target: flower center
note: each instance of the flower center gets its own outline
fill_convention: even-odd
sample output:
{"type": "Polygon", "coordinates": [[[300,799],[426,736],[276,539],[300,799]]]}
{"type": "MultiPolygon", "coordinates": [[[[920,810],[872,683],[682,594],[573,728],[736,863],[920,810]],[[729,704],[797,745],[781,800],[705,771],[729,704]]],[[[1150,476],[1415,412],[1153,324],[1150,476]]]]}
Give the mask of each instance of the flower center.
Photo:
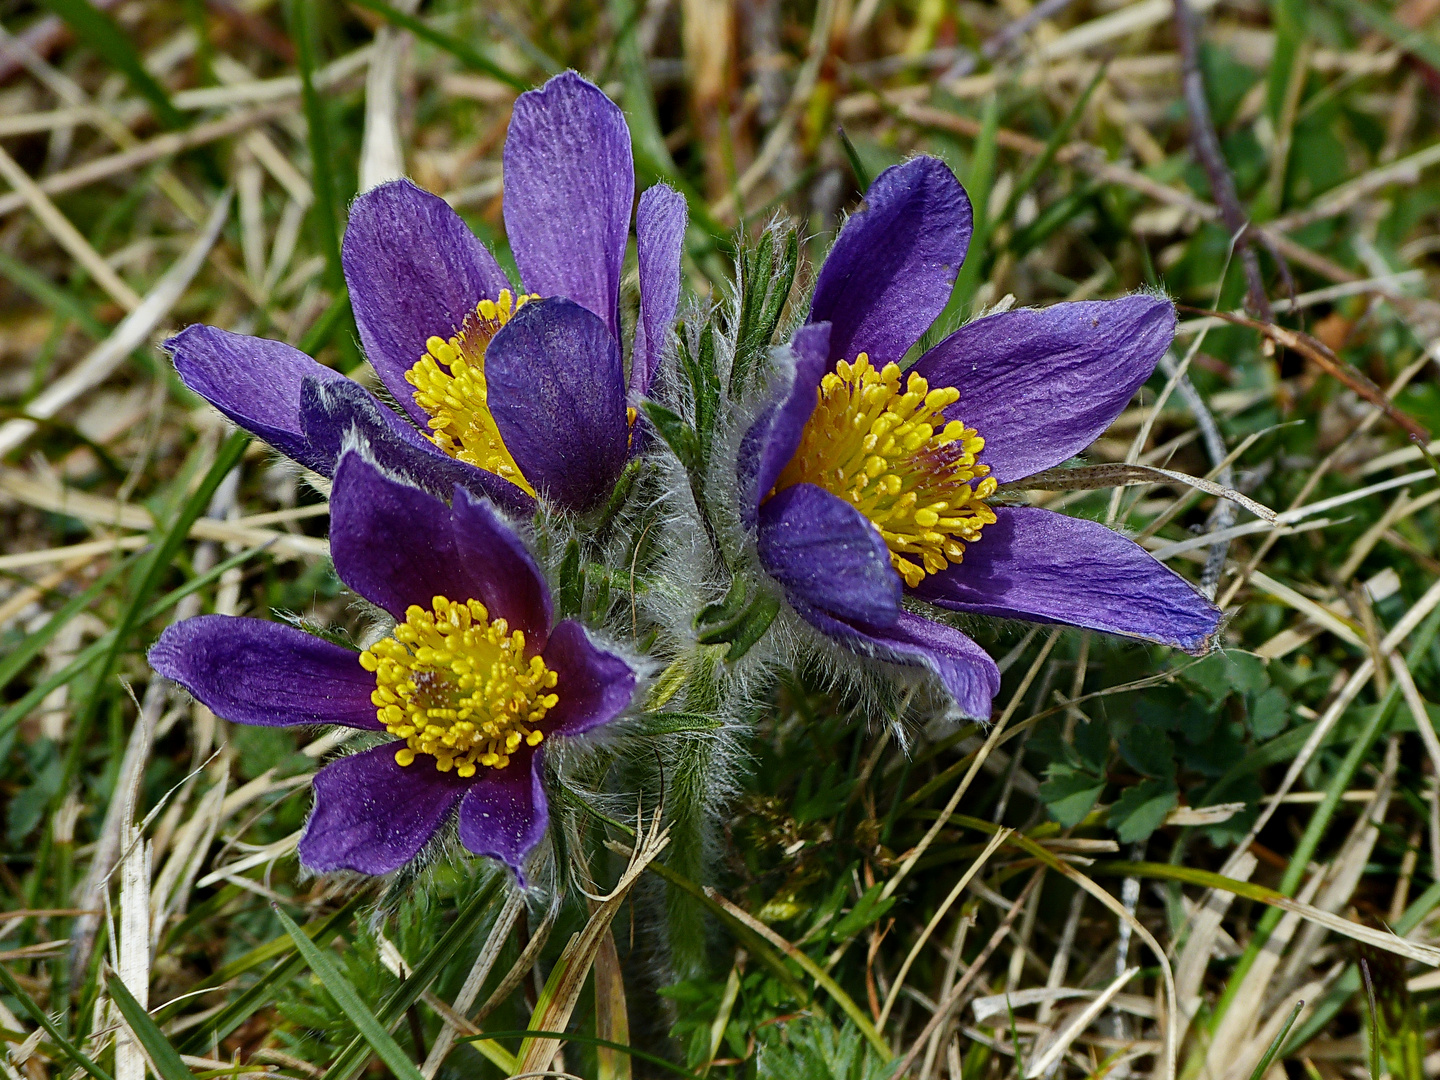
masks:
{"type": "Polygon", "coordinates": [[[501,290],[498,300],[481,300],[453,337],[446,340],[434,335],[426,343],[427,352],[406,374],[406,379],[414,388],[414,401],[431,416],[429,439],[448,455],[506,478],[533,496],[535,492],[522,473],[503,440],[489,408],[484,365],[486,351],[492,338],[526,302],[539,299],[538,293],[513,297],[509,290],[501,290]]]}
{"type": "Polygon", "coordinates": [[[552,691],[559,678],[538,655],[526,660],[524,632],[510,631],[504,618],[491,621],[483,604],[473,599],[458,603],[439,595],[432,599],[433,612],[412,604],[393,633],[360,654],[360,665],[377,677],[372,699],[379,719],[389,732],[407,742],[395,755],[400,766],[410,766],[417,753],[433,755],[439,772],[455,769],[460,777],[471,777],[479,766],[504,768],[522,743],[533,748],[545,738],[538,724],[559,699],[552,691]]]}
{"type": "Polygon", "coordinates": [[[892,565],[910,587],[963,558],[966,542],[978,541],[982,527],[997,518],[985,501],[998,487],[987,466],[976,462],[985,440],[959,421],[944,421],[943,411],[961,397],[955,388],[930,389],[925,378],[911,372],[902,389],[900,368],[892,362],[877,372],[863,351],[853,363],[842,360],[819,384],[817,408],[805,426],[799,448],[779,478],[776,491],[801,482],[818,485],[853,505],[877,527],[891,553],[892,565]]]}

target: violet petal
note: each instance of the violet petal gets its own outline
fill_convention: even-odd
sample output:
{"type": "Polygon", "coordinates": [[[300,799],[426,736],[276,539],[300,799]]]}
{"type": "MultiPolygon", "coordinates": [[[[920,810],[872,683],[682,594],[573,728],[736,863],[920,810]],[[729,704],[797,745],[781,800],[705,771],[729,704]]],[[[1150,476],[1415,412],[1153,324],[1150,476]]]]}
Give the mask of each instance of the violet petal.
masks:
{"type": "Polygon", "coordinates": [[[236,334],[205,325],[193,325],[163,343],[184,383],[238,425],[262,438],[281,452],[311,469],[329,475],[334,463],[309,443],[303,431],[300,406],[302,382],[308,378],[321,382],[350,383],[344,375],[326,367],[284,342],[236,334]]]}
{"type": "Polygon", "coordinates": [[[630,388],[632,397],[643,397],[648,391],[661,360],[675,317],[680,293],[683,244],[688,218],[688,209],[684,197],[664,184],[656,184],[641,194],[636,214],[637,255],[640,292],[640,309],[635,331],[630,388]]]}
{"type": "Polygon", "coordinates": [[[409,766],[400,766],[395,759],[396,748],[404,744],[398,739],[335,761],[318,772],[314,778],[315,804],[298,847],[301,863],[319,872],[345,869],[373,875],[389,873],[410,861],[445,822],[454,806],[474,781],[459,778],[454,771],[442,774],[434,766],[434,759],[422,754],[409,766]]]}
{"type": "Polygon", "coordinates": [[[967,718],[985,720],[991,716],[992,701],[1000,686],[1000,672],[995,662],[980,646],[960,630],[903,610],[894,624],[884,628],[862,628],[812,613],[806,619],[823,632],[862,654],[909,666],[923,666],[937,676],[957,707],[967,718]]]}
{"type": "Polygon", "coordinates": [[[791,605],[803,615],[812,610],[832,619],[869,628],[893,626],[900,611],[901,579],[892,566],[889,551],[875,526],[860,512],[826,490],[811,484],[799,484],[784,488],[759,508],[758,554],[763,567],[782,586],[791,605]]]}
{"type": "Polygon", "coordinates": [[[960,391],[960,400],[946,411],[948,418],[961,420],[986,440],[981,459],[1001,483],[1022,478],[1058,464],[1084,449],[1112,423],[1152,372],[1174,336],[1175,312],[1169,300],[1138,294],[1115,300],[1061,303],[1042,310],[1024,309],[999,313],[969,323],[926,353],[913,370],[928,380],[932,388],[955,387],[960,391]]]}
{"type": "Polygon", "coordinates": [[[967,544],[963,562],[924,579],[914,594],[945,608],[985,615],[1063,624],[1159,642],[1193,651],[1204,651],[1218,628],[1221,612],[1189,583],[1130,540],[1096,522],[1029,507],[995,507],[997,522],[986,526],[979,541],[967,544]]]}
{"type": "Polygon", "coordinates": [[[333,724],[370,730],[381,730],[370,696],[375,687],[374,676],[362,669],[357,653],[290,626],[258,619],[204,614],[168,626],[148,654],[149,663],[157,673],[180,684],[205,706],[227,721],[264,726],[291,726],[333,724]]]}
{"type": "Polygon", "coordinates": [[[346,448],[363,447],[367,457],[385,471],[437,497],[449,500],[457,486],[491,500],[515,516],[527,517],[534,512],[534,499],[508,480],[447,455],[357,383],[350,380],[321,382],[306,378],[301,389],[301,420],[312,454],[328,465],[318,470],[331,477],[335,464],[346,448]]]}
{"type": "Polygon", "coordinates": [[[629,665],[621,658],[599,649],[590,642],[582,627],[572,620],[564,620],[554,628],[544,653],[545,664],[559,676],[555,692],[560,700],[547,714],[542,726],[546,732],[564,736],[578,735],[611,721],[628,707],[633,697],[635,677],[629,665]]]}
{"type": "Polygon", "coordinates": [[[511,285],[491,253],[445,201],[406,180],[394,180],[363,193],[352,204],[342,247],[343,268],[360,337],[370,363],[398,402],[422,425],[429,418],[413,400],[413,389],[403,377],[426,353],[426,342],[432,335],[447,339],[459,329],[481,299],[495,299],[511,285]]]}
{"type": "Polygon", "coordinates": [[[544,651],[553,615],[551,595],[541,572],[525,546],[488,503],[475,499],[463,489],[456,489],[451,509],[451,537],[445,544],[469,579],[467,598],[479,599],[488,610],[491,619],[504,618],[511,629],[522,631],[526,638],[528,654],[544,651]]]}
{"type": "Polygon", "coordinates": [[[459,838],[466,848],[477,855],[493,857],[509,865],[524,886],[523,865],[526,856],[541,841],[548,826],[548,803],[542,781],[542,753],[525,749],[512,757],[505,769],[480,768],[461,804],[458,822],[459,838]]]}
{"type": "Polygon", "coordinates": [[[499,431],[522,473],[535,489],[568,509],[586,510],[609,494],[626,461],[628,433],[622,360],[618,344],[597,315],[569,300],[556,298],[526,304],[490,342],[485,365],[489,405],[499,431]]]}
{"type": "Polygon", "coordinates": [[[622,112],[600,89],[572,71],[552,77],[542,88],[521,94],[515,103],[503,153],[503,211],[508,239],[527,290],[545,297],[563,297],[576,302],[600,317],[614,339],[620,340],[618,294],[635,190],[630,136],[622,112]]]}
{"type": "Polygon", "coordinates": [[[820,271],[808,321],[831,321],[830,360],[853,359],[864,351],[877,368],[900,358],[927,330],[947,304],[972,234],[972,214],[968,196],[947,165],[936,157],[923,156],[885,170],[865,193],[866,208],[848,218],[820,271]]]}
{"type": "Polygon", "coordinates": [[[330,549],[338,577],[357,592],[403,622],[408,607],[415,604],[428,611],[437,594],[460,603],[470,598],[471,582],[457,552],[450,523],[451,509],[433,496],[387,477],[357,452],[346,452],[337,469],[331,500],[330,549]]]}
{"type": "MultiPolygon", "coordinates": [[[[788,346],[794,360],[794,375],[789,389],[775,408],[758,420],[747,435],[747,441],[758,440],[758,458],[749,498],[742,496],[746,507],[756,507],[769,493],[800,445],[804,427],[816,408],[818,387],[824,375],[832,366],[829,360],[829,323],[802,325],[788,346]]],[[[745,490],[745,478],[741,476],[741,492],[745,490]]]]}

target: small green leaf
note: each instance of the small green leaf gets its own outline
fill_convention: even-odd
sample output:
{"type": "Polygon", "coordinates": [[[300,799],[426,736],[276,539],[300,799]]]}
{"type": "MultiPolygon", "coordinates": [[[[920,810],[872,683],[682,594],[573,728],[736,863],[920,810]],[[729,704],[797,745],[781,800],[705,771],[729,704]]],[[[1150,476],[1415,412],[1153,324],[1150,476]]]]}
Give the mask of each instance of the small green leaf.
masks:
{"type": "Polygon", "coordinates": [[[732,663],[744,656],[761,638],[773,622],[780,609],[780,599],[767,590],[749,604],[741,614],[729,622],[705,631],[696,636],[700,644],[730,643],[725,659],[732,663]]]}
{"type": "Polygon", "coordinates": [[[832,937],[837,940],[844,940],[853,936],[880,919],[891,909],[896,901],[896,897],[880,898],[886,883],[876,881],[861,897],[847,914],[835,923],[832,929],[832,937]]]}
{"type": "Polygon", "coordinates": [[[1178,791],[1172,781],[1150,779],[1126,789],[1111,808],[1107,822],[1122,843],[1136,843],[1149,837],[1178,803],[1178,791]]]}
{"type": "Polygon", "coordinates": [[[679,415],[662,405],[649,400],[641,402],[641,407],[659,435],[674,452],[688,472],[695,472],[699,467],[698,443],[695,431],[679,415]]]}
{"type": "Polygon", "coordinates": [[[273,910],[306,962],[376,1054],[398,1080],[424,1080],[420,1071],[378,1021],[361,999],[353,986],[345,977],[336,963],[306,935],[304,931],[277,906],[273,910]]]}
{"type": "Polygon", "coordinates": [[[1118,741],[1119,752],[1124,760],[1139,772],[1149,777],[1165,778],[1174,775],[1175,763],[1174,759],[1175,747],[1169,735],[1158,727],[1144,723],[1136,723],[1118,741]]]}
{"type": "Polygon", "coordinates": [[[581,610],[584,594],[584,575],[580,565],[580,551],[578,541],[573,539],[568,542],[560,567],[559,574],[558,604],[561,617],[566,618],[578,616],[581,610]]]}
{"type": "Polygon", "coordinates": [[[1064,827],[1071,827],[1079,823],[1089,813],[1104,790],[1105,779],[1061,763],[1050,765],[1047,775],[1049,779],[1039,787],[1039,797],[1046,805],[1051,816],[1064,827]]]}

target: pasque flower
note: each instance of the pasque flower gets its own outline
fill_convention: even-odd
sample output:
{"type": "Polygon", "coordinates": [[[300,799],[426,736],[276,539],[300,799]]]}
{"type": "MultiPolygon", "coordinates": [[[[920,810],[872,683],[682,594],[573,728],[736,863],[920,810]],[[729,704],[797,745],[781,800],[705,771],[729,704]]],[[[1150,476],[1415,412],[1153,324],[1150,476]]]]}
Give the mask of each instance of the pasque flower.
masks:
{"type": "Polygon", "coordinates": [[[315,805],[299,845],[301,863],[318,871],[345,869],[380,875],[408,863],[458,809],[458,838],[469,851],[503,860],[520,874],[526,854],[539,842],[549,823],[541,760],[552,736],[575,736],[611,721],[630,704],[636,678],[626,661],[595,646],[575,621],[554,622],[549,589],[529,553],[487,502],[457,487],[452,506],[389,477],[351,450],[341,457],[331,501],[331,550],[337,572],[346,583],[397,620],[391,632],[359,654],[286,624],[209,614],[168,627],[149,655],[151,665],[228,721],[266,726],[339,725],[394,737],[325,766],[314,778],[315,805]]]}
{"type": "MultiPolygon", "coordinates": [[[[348,434],[358,429],[378,461],[446,499],[456,483],[523,513],[537,492],[568,509],[586,509],[610,492],[632,443],[621,344],[619,289],[635,194],[630,140],[621,111],[595,86],[570,71],[517,98],[504,149],[503,219],[524,289],[516,292],[494,257],[444,201],[404,180],[384,184],[355,199],[345,234],[341,259],[360,337],[370,363],[409,421],[352,381],[283,343],[194,325],[167,342],[182,380],[236,422],[314,471],[331,476],[348,434]]],[[[682,196],[659,184],[642,194],[635,217],[641,298],[628,387],[632,399],[646,393],[677,310],[686,208],[682,196]]]]}
{"type": "Polygon", "coordinates": [[[790,344],[796,364],[793,386],[758,421],[747,440],[746,505],[754,512],[759,560],[798,613],[819,630],[862,652],[933,669],[966,715],[986,718],[1000,681],[995,662],[963,632],[904,607],[903,596],[955,611],[1070,625],[1202,651],[1217,628],[1220,612],[1197,590],[1130,540],[1095,522],[1036,508],[996,504],[996,487],[1060,464],[1088,446],[1116,417],[1153,370],[1174,336],[1174,311],[1168,300],[1146,295],[997,313],[969,323],[926,352],[906,373],[897,365],[944,309],[971,236],[971,208],[962,186],[940,160],[923,156],[885,171],[868,190],[865,209],[848,219],[819,274],[809,316],[790,344]]]}

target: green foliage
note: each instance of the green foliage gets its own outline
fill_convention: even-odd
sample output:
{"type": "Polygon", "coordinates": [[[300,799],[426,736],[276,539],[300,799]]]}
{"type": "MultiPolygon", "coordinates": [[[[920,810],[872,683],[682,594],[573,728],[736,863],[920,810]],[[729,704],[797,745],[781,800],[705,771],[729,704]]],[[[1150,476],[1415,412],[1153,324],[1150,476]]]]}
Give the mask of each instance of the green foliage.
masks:
{"type": "Polygon", "coordinates": [[[889,1075],[890,1068],[870,1052],[859,1031],[852,1024],[836,1030],[829,1022],[817,1017],[790,1021],[761,1043],[757,1052],[757,1079],[762,1080],[881,1080],[889,1075]]]}

